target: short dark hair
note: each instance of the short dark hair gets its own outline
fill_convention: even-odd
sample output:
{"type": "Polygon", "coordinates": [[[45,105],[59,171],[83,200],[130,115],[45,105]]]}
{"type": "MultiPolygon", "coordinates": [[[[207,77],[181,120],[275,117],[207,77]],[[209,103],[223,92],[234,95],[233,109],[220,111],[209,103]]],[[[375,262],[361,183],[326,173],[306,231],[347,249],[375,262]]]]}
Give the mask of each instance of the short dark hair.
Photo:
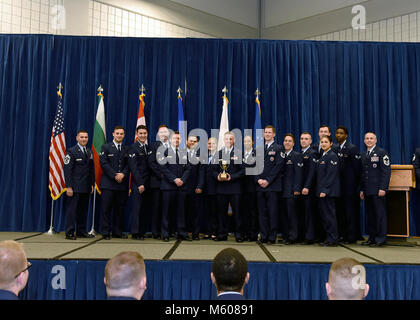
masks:
{"type": "Polygon", "coordinates": [[[348,128],[344,126],[339,126],[335,129],[337,130],[340,129],[344,131],[347,136],[348,134],[348,128]]]}
{"type": "Polygon", "coordinates": [[[323,138],[327,138],[331,144],[333,141],[332,142],[332,137],[327,135],[323,135],[320,139],[321,141],[323,138]]]}
{"type": "Polygon", "coordinates": [[[248,270],[247,262],[245,258],[238,250],[231,248],[226,248],[218,253],[213,260],[212,267],[212,272],[214,276],[218,291],[235,291],[239,292],[243,288],[247,274],[248,270]]]}
{"type": "Polygon", "coordinates": [[[113,132],[117,131],[115,130],[120,130],[121,129],[125,131],[124,127],[120,125],[116,125],[118,126],[115,126],[113,132]]]}
{"type": "Polygon", "coordinates": [[[324,127],[328,128],[328,130],[331,134],[331,130],[329,126],[325,124],[321,124],[319,128],[320,130],[320,128],[324,128],[324,127]]]}
{"type": "Polygon", "coordinates": [[[288,137],[288,136],[292,138],[294,143],[295,141],[295,137],[292,133],[288,133],[284,135],[284,138],[288,137]]]}
{"type": "Polygon", "coordinates": [[[139,131],[137,130],[143,129],[147,131],[148,132],[147,126],[143,125],[139,125],[138,127],[137,125],[136,132],[139,131]]]}
{"type": "Polygon", "coordinates": [[[304,134],[310,135],[311,139],[312,137],[312,135],[310,133],[305,131],[306,132],[302,132],[301,135],[302,136],[304,134]]]}
{"type": "Polygon", "coordinates": [[[79,135],[79,133],[87,133],[88,135],[88,131],[84,129],[81,129],[77,131],[77,135],[79,135]]]}

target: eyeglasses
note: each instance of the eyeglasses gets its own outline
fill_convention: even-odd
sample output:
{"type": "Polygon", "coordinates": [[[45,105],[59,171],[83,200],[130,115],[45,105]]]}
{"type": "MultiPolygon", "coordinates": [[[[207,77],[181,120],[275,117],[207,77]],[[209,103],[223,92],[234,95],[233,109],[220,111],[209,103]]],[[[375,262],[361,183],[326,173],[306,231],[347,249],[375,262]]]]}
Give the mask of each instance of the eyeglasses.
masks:
{"type": "Polygon", "coordinates": [[[22,273],[28,270],[29,270],[32,265],[32,263],[28,261],[27,263],[27,267],[16,275],[14,278],[16,278],[22,273]]]}

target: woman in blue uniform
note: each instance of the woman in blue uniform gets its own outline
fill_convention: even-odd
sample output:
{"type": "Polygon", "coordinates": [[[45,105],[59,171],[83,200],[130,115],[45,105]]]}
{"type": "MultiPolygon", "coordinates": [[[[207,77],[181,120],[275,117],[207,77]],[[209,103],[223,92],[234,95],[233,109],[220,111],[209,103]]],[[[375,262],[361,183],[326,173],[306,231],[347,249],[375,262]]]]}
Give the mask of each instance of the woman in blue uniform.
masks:
{"type": "Polygon", "coordinates": [[[326,240],[320,245],[327,246],[337,246],[338,235],[335,204],[336,198],[340,196],[339,160],[337,155],[331,149],[333,144],[331,136],[323,136],[320,141],[321,146],[323,153],[319,159],[317,164],[316,177],[317,175],[316,194],[319,199],[319,207],[322,224],[326,234],[326,240]]]}

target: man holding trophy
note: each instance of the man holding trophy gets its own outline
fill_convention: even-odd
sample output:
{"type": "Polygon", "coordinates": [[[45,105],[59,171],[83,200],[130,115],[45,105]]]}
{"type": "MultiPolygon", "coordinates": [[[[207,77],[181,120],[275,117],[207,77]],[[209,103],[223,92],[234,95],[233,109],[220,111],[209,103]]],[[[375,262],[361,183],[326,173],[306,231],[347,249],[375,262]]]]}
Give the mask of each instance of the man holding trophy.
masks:
{"type": "MultiPolygon", "coordinates": [[[[218,155],[219,161],[212,164],[212,172],[213,178],[217,180],[216,190],[218,206],[218,233],[216,241],[226,241],[228,234],[228,214],[229,202],[231,206],[235,222],[235,237],[237,242],[243,242],[243,225],[240,214],[241,184],[241,178],[245,173],[245,169],[242,163],[242,154],[235,154],[234,146],[235,138],[233,132],[226,132],[224,135],[224,147],[220,150],[218,155]]],[[[239,153],[242,151],[238,150],[239,153]]]]}

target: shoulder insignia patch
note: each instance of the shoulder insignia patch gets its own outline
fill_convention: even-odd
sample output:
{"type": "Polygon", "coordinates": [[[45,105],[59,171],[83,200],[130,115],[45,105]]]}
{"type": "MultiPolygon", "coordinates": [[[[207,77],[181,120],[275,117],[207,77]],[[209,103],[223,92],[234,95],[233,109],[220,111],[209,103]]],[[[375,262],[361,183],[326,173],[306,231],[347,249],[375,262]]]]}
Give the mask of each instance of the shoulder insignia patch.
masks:
{"type": "Polygon", "coordinates": [[[67,154],[64,158],[64,164],[66,164],[66,165],[70,163],[70,160],[71,158],[69,154],[67,154]]]}
{"type": "Polygon", "coordinates": [[[389,166],[390,164],[390,160],[388,156],[389,155],[385,155],[383,158],[383,161],[386,166],[389,166]]]}

